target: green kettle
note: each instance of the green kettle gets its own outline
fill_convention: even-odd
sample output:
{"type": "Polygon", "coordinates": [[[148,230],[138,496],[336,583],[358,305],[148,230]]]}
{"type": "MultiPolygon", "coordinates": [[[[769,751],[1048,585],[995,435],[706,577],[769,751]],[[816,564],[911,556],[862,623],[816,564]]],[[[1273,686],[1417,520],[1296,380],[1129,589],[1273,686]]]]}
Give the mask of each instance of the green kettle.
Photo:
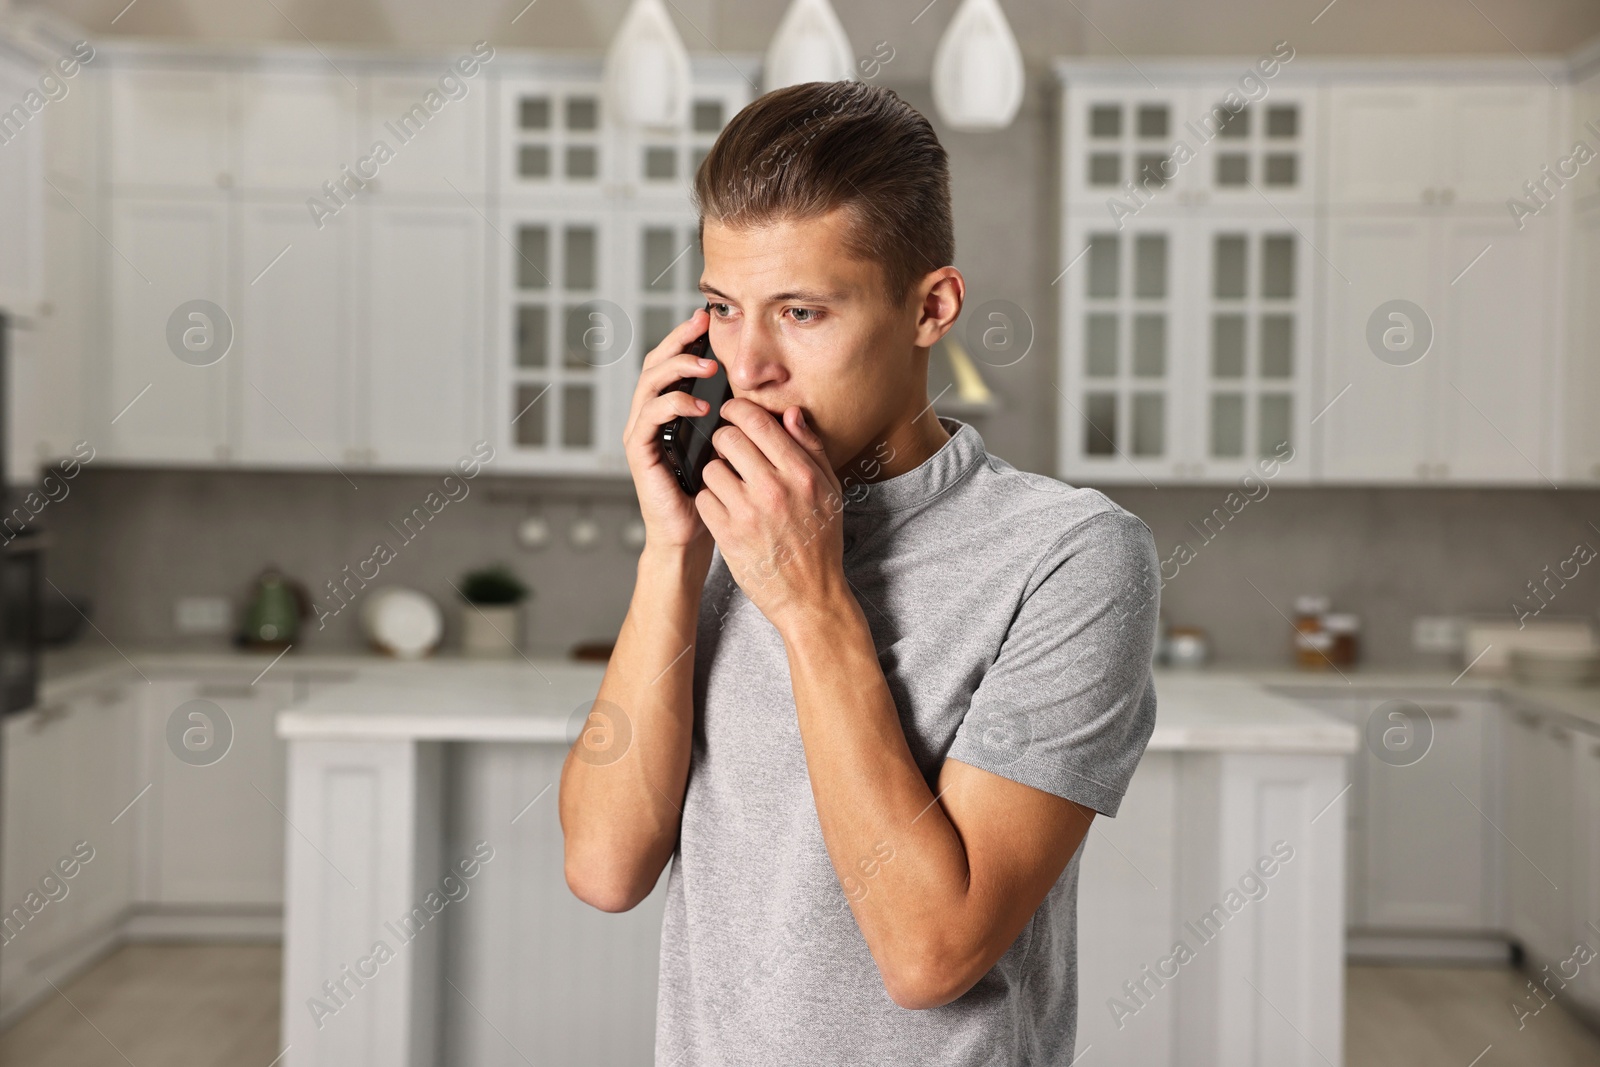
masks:
{"type": "Polygon", "coordinates": [[[257,577],[245,612],[240,643],[246,647],[262,649],[285,649],[297,639],[300,620],[309,617],[309,598],[302,585],[285,577],[274,567],[268,567],[257,577]]]}

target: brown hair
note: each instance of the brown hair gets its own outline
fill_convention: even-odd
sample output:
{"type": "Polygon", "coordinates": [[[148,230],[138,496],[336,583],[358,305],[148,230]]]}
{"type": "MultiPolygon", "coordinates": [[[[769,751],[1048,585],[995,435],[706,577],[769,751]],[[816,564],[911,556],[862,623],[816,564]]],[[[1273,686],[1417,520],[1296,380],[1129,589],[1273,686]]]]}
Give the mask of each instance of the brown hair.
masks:
{"type": "Polygon", "coordinates": [[[723,130],[696,174],[692,196],[699,215],[702,244],[706,218],[734,228],[813,218],[843,206],[853,215],[846,251],[854,258],[881,264],[886,298],[892,306],[903,302],[923,275],[954,262],[954,242],[947,155],[928,120],[891,89],[851,81],[803,83],[768,92],[741,110],[723,130]]]}

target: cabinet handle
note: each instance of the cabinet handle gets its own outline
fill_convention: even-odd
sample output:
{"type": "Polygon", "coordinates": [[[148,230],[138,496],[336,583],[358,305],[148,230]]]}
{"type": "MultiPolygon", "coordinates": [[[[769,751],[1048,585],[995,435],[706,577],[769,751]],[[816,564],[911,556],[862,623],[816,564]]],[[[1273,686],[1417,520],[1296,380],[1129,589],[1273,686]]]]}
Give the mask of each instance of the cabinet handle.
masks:
{"type": "Polygon", "coordinates": [[[199,685],[196,692],[200,697],[224,699],[248,699],[255,695],[255,690],[248,684],[208,683],[199,685]]]}

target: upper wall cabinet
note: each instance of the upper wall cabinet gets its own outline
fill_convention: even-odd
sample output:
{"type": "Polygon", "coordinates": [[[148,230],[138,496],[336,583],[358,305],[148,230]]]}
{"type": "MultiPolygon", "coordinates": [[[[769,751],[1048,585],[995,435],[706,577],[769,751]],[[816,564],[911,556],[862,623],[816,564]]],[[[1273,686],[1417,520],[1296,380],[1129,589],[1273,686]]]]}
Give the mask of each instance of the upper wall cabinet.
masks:
{"type": "Polygon", "coordinates": [[[609,123],[602,120],[601,84],[575,70],[560,70],[545,76],[507,79],[500,84],[499,133],[500,187],[506,195],[531,194],[569,194],[581,197],[599,195],[616,176],[615,141],[606,134],[609,123]]]}
{"type": "Polygon", "coordinates": [[[1063,66],[1067,72],[1063,166],[1067,209],[1076,212],[1102,211],[1112,220],[1148,210],[1158,213],[1195,204],[1230,207],[1309,206],[1316,195],[1317,87],[1257,78],[1245,89],[1213,77],[1190,74],[1187,85],[1163,76],[1164,90],[1093,64],[1063,66]]]}
{"type": "Polygon", "coordinates": [[[1396,66],[1296,62],[1245,83],[1233,68],[1156,60],[1137,64],[1149,80],[1101,61],[1063,63],[1062,245],[1056,281],[1061,303],[1060,472],[1088,482],[1232,480],[1288,444],[1294,457],[1278,477],[1357,484],[1553,485],[1577,472],[1600,479],[1600,439],[1584,406],[1597,382],[1593,317],[1580,310],[1597,275],[1593,225],[1576,227],[1574,270],[1560,268],[1562,225],[1584,201],[1549,177],[1564,98],[1536,72],[1489,61],[1401,77],[1396,66]],[[1574,300],[1569,355],[1561,354],[1563,300],[1574,300]],[[1513,197],[1527,202],[1532,217],[1517,218],[1507,207],[1513,197]]]}
{"type": "Polygon", "coordinates": [[[445,195],[461,204],[461,197],[471,198],[475,206],[484,191],[488,167],[488,102],[492,89],[481,66],[473,77],[456,79],[465,92],[432,113],[425,104],[429,91],[437,91],[439,79],[431,74],[378,74],[363,79],[360,113],[359,158],[368,158],[380,143],[392,151],[392,159],[365,167],[362,180],[369,180],[369,192],[403,195],[445,195]]]}
{"type": "Polygon", "coordinates": [[[1544,83],[1447,85],[1397,82],[1389,85],[1341,84],[1329,88],[1329,107],[1332,125],[1329,155],[1329,201],[1335,207],[1467,205],[1504,212],[1507,197],[1524,196],[1523,183],[1540,179],[1540,167],[1549,162],[1557,112],[1556,91],[1544,83]]]}
{"type": "Polygon", "coordinates": [[[352,145],[356,91],[350,82],[336,73],[296,71],[242,74],[232,80],[232,156],[231,175],[241,190],[283,191],[302,199],[319,191],[324,182],[343,180],[342,168],[354,164],[352,145]]]}
{"type": "Polygon", "coordinates": [[[0,40],[0,92],[6,111],[0,114],[0,229],[0,311],[34,315],[45,293],[43,213],[46,136],[41,117],[32,117],[26,102],[30,93],[42,109],[46,104],[38,92],[36,59],[0,40]]]}
{"type": "Polygon", "coordinates": [[[303,197],[317,195],[323,182],[341,180],[341,166],[352,162],[355,91],[339,74],[304,71],[234,73],[212,70],[177,70],[133,67],[113,71],[109,96],[110,182],[116,191],[130,193],[229,188],[281,192],[303,197]]]}
{"type": "Polygon", "coordinates": [[[1313,383],[1313,309],[1317,286],[1314,241],[1319,100],[1316,86],[1256,78],[1248,94],[1213,75],[1189,70],[1160,76],[1164,91],[1097,64],[1064,64],[1063,271],[1057,279],[1062,321],[1059,463],[1065,477],[1100,483],[1236,479],[1265,463],[1284,480],[1307,480],[1313,475],[1309,445],[1313,383]]]}
{"type": "Polygon", "coordinates": [[[120,69],[110,75],[107,124],[110,146],[107,175],[114,189],[151,190],[226,188],[232,183],[230,146],[230,75],[219,71],[120,69]]]}
{"type": "Polygon", "coordinates": [[[494,383],[490,410],[499,449],[497,463],[508,469],[589,473],[626,472],[621,440],[644,355],[704,302],[697,289],[703,267],[690,191],[693,177],[724,124],[748,101],[750,82],[725,64],[696,65],[688,128],[670,133],[619,129],[605,113],[597,69],[584,72],[568,64],[504,80],[499,91],[500,191],[494,259],[499,280],[490,335],[494,383]]]}

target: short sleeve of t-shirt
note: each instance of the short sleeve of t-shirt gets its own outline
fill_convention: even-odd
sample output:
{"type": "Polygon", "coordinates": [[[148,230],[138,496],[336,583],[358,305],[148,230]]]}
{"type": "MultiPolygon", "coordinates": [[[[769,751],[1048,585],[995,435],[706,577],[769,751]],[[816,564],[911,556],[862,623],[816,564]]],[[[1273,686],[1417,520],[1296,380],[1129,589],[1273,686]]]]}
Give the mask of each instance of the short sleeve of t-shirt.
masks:
{"type": "Polygon", "coordinates": [[[979,683],[947,756],[1114,816],[1155,724],[1155,698],[1151,670],[1159,607],[1158,555],[1150,529],[1133,514],[1116,508],[1080,520],[1053,544],[1028,582],[996,658],[979,683]]]}

